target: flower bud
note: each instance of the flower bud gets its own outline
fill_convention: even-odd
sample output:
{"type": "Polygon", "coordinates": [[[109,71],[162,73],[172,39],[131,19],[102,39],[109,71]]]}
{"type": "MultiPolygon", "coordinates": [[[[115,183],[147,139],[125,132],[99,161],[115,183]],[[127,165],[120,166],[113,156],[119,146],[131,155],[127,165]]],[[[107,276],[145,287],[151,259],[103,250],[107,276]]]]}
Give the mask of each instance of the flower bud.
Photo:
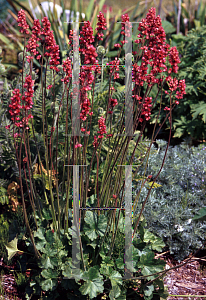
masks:
{"type": "Polygon", "coordinates": [[[20,52],[18,55],[18,64],[21,68],[22,67],[23,61],[23,52],[20,52]]]}
{"type": "Polygon", "coordinates": [[[99,46],[98,45],[97,50],[98,55],[103,56],[104,55],[106,51],[104,47],[103,46],[99,46]]]}

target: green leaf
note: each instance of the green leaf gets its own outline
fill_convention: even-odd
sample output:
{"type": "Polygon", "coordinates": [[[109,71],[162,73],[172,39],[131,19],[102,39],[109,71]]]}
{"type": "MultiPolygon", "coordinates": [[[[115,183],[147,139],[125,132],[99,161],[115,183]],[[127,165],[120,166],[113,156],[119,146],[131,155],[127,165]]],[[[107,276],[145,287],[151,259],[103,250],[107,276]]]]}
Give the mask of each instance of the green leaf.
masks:
{"type": "Polygon", "coordinates": [[[70,260],[69,265],[67,265],[64,269],[62,273],[65,278],[70,279],[75,279],[76,283],[77,282],[82,279],[83,275],[84,274],[82,270],[78,269],[76,269],[72,268],[72,263],[70,260]]]}
{"type": "Polygon", "coordinates": [[[42,268],[48,269],[49,268],[53,269],[54,268],[51,262],[50,257],[48,257],[45,255],[43,256],[46,257],[41,260],[41,264],[42,268]]]}
{"type": "Polygon", "coordinates": [[[153,295],[154,287],[154,285],[147,285],[146,287],[145,285],[144,292],[145,296],[149,296],[153,295]]]}
{"type": "Polygon", "coordinates": [[[116,264],[118,269],[120,270],[124,270],[124,266],[125,264],[123,259],[119,258],[117,259],[116,260],[116,264]]]}
{"type": "MultiPolygon", "coordinates": [[[[162,260],[158,259],[159,260],[154,259],[154,253],[150,251],[145,254],[142,254],[140,258],[140,262],[138,264],[138,268],[142,268],[141,269],[142,274],[146,276],[147,275],[151,275],[151,274],[163,271],[165,264],[166,263],[162,260]]],[[[152,279],[156,278],[153,276],[147,277],[152,280],[152,279]]]]}
{"type": "Polygon", "coordinates": [[[5,246],[8,252],[8,260],[9,260],[19,251],[17,247],[18,238],[16,236],[14,239],[5,246]]]}
{"type": "Polygon", "coordinates": [[[151,244],[151,248],[156,251],[161,252],[162,248],[166,247],[165,246],[165,243],[163,242],[161,238],[157,237],[152,233],[148,230],[145,230],[144,238],[144,242],[148,243],[149,241],[151,244]]]}
{"type": "Polygon", "coordinates": [[[97,269],[99,267],[91,267],[88,272],[84,272],[84,274],[82,278],[86,281],[83,286],[79,289],[83,295],[90,295],[88,296],[92,299],[95,298],[98,294],[98,292],[101,293],[104,291],[104,285],[103,276],[101,275],[100,274],[97,269]]]}
{"type": "Polygon", "coordinates": [[[169,22],[165,20],[162,21],[162,26],[164,29],[166,34],[170,34],[175,32],[176,30],[174,26],[169,22]]]}
{"type": "Polygon", "coordinates": [[[46,233],[46,240],[49,244],[53,244],[54,242],[54,235],[52,231],[50,230],[49,229],[46,233]]]}
{"type": "Polygon", "coordinates": [[[156,236],[156,240],[152,243],[152,249],[157,251],[160,252],[163,250],[161,249],[165,247],[165,243],[163,242],[161,238],[157,237],[156,236]]]}
{"type": "Polygon", "coordinates": [[[51,269],[44,269],[41,273],[41,275],[46,279],[50,279],[48,278],[52,279],[56,279],[58,276],[58,275],[57,271],[55,271],[51,269]]]}
{"type": "Polygon", "coordinates": [[[202,221],[206,221],[206,207],[204,207],[200,209],[197,215],[194,216],[192,220],[194,220],[197,221],[195,220],[202,221]]]}
{"type": "Polygon", "coordinates": [[[36,232],[34,233],[34,237],[36,237],[42,240],[45,240],[44,233],[46,231],[41,228],[38,228],[36,232]]]}
{"type": "Polygon", "coordinates": [[[85,234],[89,237],[89,239],[93,241],[94,240],[99,236],[103,236],[106,230],[107,226],[107,219],[105,215],[102,215],[98,216],[95,212],[89,211],[87,211],[86,214],[85,219],[85,223],[86,223],[84,227],[85,234]]]}
{"type": "Polygon", "coordinates": [[[113,267],[107,266],[106,266],[103,264],[101,264],[101,266],[100,270],[101,274],[102,274],[110,279],[112,286],[113,288],[116,285],[122,285],[122,277],[120,273],[112,268],[113,267]]]}
{"type": "Polygon", "coordinates": [[[115,285],[112,289],[109,294],[110,299],[113,300],[118,298],[121,294],[121,290],[119,286],[117,285],[115,285]]]}
{"type": "Polygon", "coordinates": [[[94,0],[90,0],[90,1],[87,8],[86,15],[86,19],[89,20],[90,20],[91,17],[94,4],[94,0]]]}
{"type": "Polygon", "coordinates": [[[51,279],[47,279],[45,280],[40,282],[40,285],[44,291],[47,291],[52,290],[57,286],[58,282],[59,281],[51,279]]]}

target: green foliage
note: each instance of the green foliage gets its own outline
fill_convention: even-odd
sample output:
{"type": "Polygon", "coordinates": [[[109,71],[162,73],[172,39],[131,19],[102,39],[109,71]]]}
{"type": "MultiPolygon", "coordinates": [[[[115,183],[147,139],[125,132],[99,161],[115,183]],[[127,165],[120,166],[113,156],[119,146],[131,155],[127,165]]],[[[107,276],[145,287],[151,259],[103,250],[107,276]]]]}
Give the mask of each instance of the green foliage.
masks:
{"type": "MultiPolygon", "coordinates": [[[[190,148],[184,144],[179,145],[181,146],[169,147],[169,148],[164,166],[156,182],[160,185],[152,190],[145,208],[144,215],[147,221],[147,228],[156,235],[162,238],[170,250],[170,253],[175,255],[175,259],[182,260],[194,250],[199,248],[203,244],[205,237],[205,222],[193,222],[192,219],[198,213],[200,217],[204,216],[205,209],[201,208],[205,205],[205,196],[206,192],[205,183],[206,178],[205,175],[206,168],[205,159],[205,148],[202,144],[196,148],[194,147],[190,148]]],[[[148,162],[147,175],[151,174],[153,179],[156,176],[162,161],[164,154],[165,142],[157,140],[158,149],[153,148],[148,162]]],[[[139,212],[142,202],[148,192],[149,185],[143,189],[136,213],[139,212]]],[[[135,181],[134,186],[135,194],[137,193],[139,185],[135,181]]],[[[206,219],[201,218],[202,221],[206,219]]]]}
{"type": "Polygon", "coordinates": [[[15,277],[15,281],[18,287],[22,288],[25,287],[28,281],[28,279],[25,274],[24,274],[20,272],[18,273],[17,273],[15,277]]]}
{"type": "Polygon", "coordinates": [[[181,57],[181,61],[179,73],[179,78],[185,78],[186,86],[186,94],[183,100],[180,100],[180,103],[173,113],[174,126],[175,130],[174,137],[190,136],[195,139],[201,139],[201,140],[206,138],[206,113],[205,100],[206,90],[205,88],[206,72],[205,56],[206,46],[205,38],[206,34],[206,26],[199,27],[201,28],[191,30],[186,37],[179,38],[177,45],[181,57]]]}
{"type": "Polygon", "coordinates": [[[7,219],[6,221],[4,217],[1,213],[0,218],[0,256],[4,258],[5,260],[7,256],[5,245],[8,243],[9,235],[9,225],[7,221],[7,219]]]}
{"type": "MultiPolygon", "coordinates": [[[[149,281],[156,278],[156,273],[164,270],[165,262],[159,259],[155,259],[153,250],[160,250],[164,247],[164,243],[157,237],[145,228],[145,219],[140,222],[137,233],[134,237],[133,248],[133,252],[130,253],[134,269],[134,275],[137,279],[140,275],[142,280],[133,282],[124,279],[124,216],[120,214],[120,224],[117,230],[117,240],[112,255],[108,256],[110,249],[112,234],[110,230],[106,232],[106,227],[101,224],[108,224],[109,211],[107,215],[98,214],[93,211],[87,211],[85,222],[81,232],[81,237],[83,249],[83,261],[80,256],[76,258],[80,260],[80,269],[75,268],[75,261],[72,260],[72,239],[73,235],[71,227],[66,235],[62,229],[59,234],[52,230],[52,221],[48,214],[50,210],[46,210],[44,215],[48,218],[38,219],[38,228],[34,233],[34,238],[37,249],[41,252],[41,257],[36,261],[28,254],[32,250],[30,238],[26,240],[27,250],[24,255],[28,257],[33,269],[30,283],[26,289],[27,297],[34,295],[40,296],[44,291],[44,299],[59,299],[63,294],[65,299],[72,299],[81,296],[82,299],[97,299],[99,295],[105,295],[110,299],[127,299],[128,292],[139,300],[140,294],[144,294],[144,299],[148,300],[152,299],[158,295],[164,298],[166,297],[162,280],[158,280],[146,286],[149,281]],[[101,249],[100,246],[103,241],[103,236],[98,228],[98,226],[106,233],[106,238],[101,249]],[[94,226],[98,235],[89,233],[94,226]],[[94,258],[99,253],[97,259],[94,258]],[[138,290],[134,288],[138,286],[138,290]],[[87,227],[90,223],[90,228],[87,227]]],[[[16,280],[19,285],[24,286],[27,280],[24,274],[17,273],[16,280]]],[[[13,241],[17,246],[17,238],[13,241]]]]}

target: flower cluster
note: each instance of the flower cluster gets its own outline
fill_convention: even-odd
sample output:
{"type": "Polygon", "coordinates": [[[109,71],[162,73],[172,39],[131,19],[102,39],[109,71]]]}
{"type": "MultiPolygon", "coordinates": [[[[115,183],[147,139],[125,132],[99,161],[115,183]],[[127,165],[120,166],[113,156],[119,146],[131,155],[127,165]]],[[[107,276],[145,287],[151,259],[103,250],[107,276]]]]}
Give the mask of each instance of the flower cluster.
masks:
{"type": "Polygon", "coordinates": [[[102,31],[107,29],[106,27],[107,23],[106,25],[106,20],[103,14],[101,13],[103,12],[99,12],[99,15],[97,15],[98,21],[96,31],[97,29],[97,39],[99,40],[103,40],[103,39],[104,33],[103,35],[102,31]]]}
{"type": "Polygon", "coordinates": [[[109,66],[110,70],[110,74],[114,74],[114,80],[119,78],[119,72],[118,74],[119,69],[119,65],[120,63],[119,58],[118,60],[116,56],[115,59],[116,60],[111,61],[108,63],[106,64],[109,66]]]}
{"type": "MultiPolygon", "coordinates": [[[[175,92],[178,86],[178,82],[177,78],[173,78],[170,76],[169,75],[166,79],[169,85],[169,90],[173,92],[174,90],[175,92]]],[[[165,93],[168,94],[168,92],[165,93]]]]}
{"type": "MultiPolygon", "coordinates": [[[[177,79],[178,78],[173,78],[170,76],[169,75],[166,79],[168,82],[169,86],[169,90],[172,92],[177,90],[176,94],[176,98],[179,99],[183,99],[183,95],[186,94],[186,87],[185,80],[179,80],[179,83],[177,79]]],[[[180,102],[176,100],[175,103],[176,104],[178,105],[179,103],[180,102]]],[[[169,92],[167,91],[164,92],[167,94],[169,94],[169,92]]]]}
{"type": "Polygon", "coordinates": [[[9,104],[9,109],[10,107],[9,113],[11,117],[11,119],[15,125],[15,126],[19,126],[19,122],[16,122],[20,120],[20,109],[22,108],[21,104],[21,100],[20,95],[21,97],[20,90],[18,89],[14,89],[13,93],[13,97],[11,97],[11,104],[9,104]]]}
{"type": "MultiPolygon", "coordinates": [[[[60,59],[59,54],[59,47],[56,43],[55,39],[54,38],[53,32],[51,29],[51,25],[47,17],[44,17],[42,20],[43,27],[42,34],[44,38],[45,47],[48,51],[44,53],[44,56],[50,57],[49,66],[50,64],[50,69],[56,70],[57,73],[59,70],[57,67],[58,64],[59,66],[59,62],[58,60],[60,59]]],[[[42,40],[43,42],[43,39],[42,40]]]]}
{"type": "Polygon", "coordinates": [[[66,76],[62,79],[61,79],[65,84],[69,83],[70,79],[71,77],[72,79],[72,70],[71,61],[69,57],[65,60],[67,61],[63,61],[63,69],[66,74],[66,76]]]}
{"type": "Polygon", "coordinates": [[[101,139],[102,137],[103,139],[103,135],[107,133],[106,128],[105,122],[105,118],[101,117],[98,121],[99,129],[98,133],[101,134],[97,137],[101,139]]]}
{"type": "Polygon", "coordinates": [[[29,29],[29,26],[26,21],[26,16],[24,10],[21,9],[18,13],[18,17],[17,22],[18,22],[18,26],[21,27],[20,32],[21,33],[25,34],[29,34],[28,27],[29,29]]]}
{"type": "Polygon", "coordinates": [[[86,121],[88,113],[90,115],[94,114],[92,113],[94,112],[90,112],[91,106],[87,93],[87,91],[91,90],[91,84],[92,84],[94,80],[94,76],[92,73],[93,66],[84,66],[81,68],[80,79],[80,88],[81,86],[80,93],[80,106],[81,110],[80,114],[80,118],[82,121],[86,121]]]}
{"type": "Polygon", "coordinates": [[[35,56],[38,59],[42,58],[41,57],[41,55],[37,55],[40,53],[37,51],[37,47],[39,47],[39,43],[38,45],[37,42],[40,41],[41,30],[41,26],[39,20],[37,19],[38,20],[34,20],[34,23],[32,29],[32,35],[28,42],[26,46],[28,52],[29,52],[33,55],[31,56],[27,56],[27,61],[29,62],[34,59],[35,56]]]}
{"type": "Polygon", "coordinates": [[[98,146],[98,140],[96,136],[94,136],[94,139],[93,146],[96,150],[98,146]]]}
{"type": "Polygon", "coordinates": [[[150,86],[161,81],[157,77],[157,75],[168,70],[165,64],[169,49],[170,46],[165,42],[166,38],[166,35],[161,23],[161,19],[160,16],[156,16],[156,12],[155,8],[151,8],[147,14],[146,19],[142,19],[139,25],[138,29],[140,33],[138,35],[138,39],[134,42],[143,44],[140,49],[142,50],[142,59],[141,66],[136,66],[136,71],[137,79],[142,86],[145,80],[150,86]],[[152,68],[149,75],[147,73],[149,64],[152,68]]]}
{"type": "Polygon", "coordinates": [[[93,30],[91,26],[89,21],[85,21],[81,31],[80,32],[81,35],[80,40],[80,47],[79,51],[84,55],[84,59],[83,64],[88,64],[92,65],[96,63],[97,62],[96,57],[98,56],[96,52],[96,48],[93,46],[94,38],[93,34],[93,30]]]}
{"type": "Polygon", "coordinates": [[[170,62],[172,69],[171,67],[168,71],[168,73],[174,72],[175,73],[177,73],[179,68],[178,65],[180,62],[179,55],[178,51],[176,47],[171,47],[169,51],[169,64],[170,62]]]}
{"type": "MultiPolygon", "coordinates": [[[[143,116],[144,116],[146,121],[148,121],[151,117],[150,118],[151,113],[152,101],[152,97],[146,97],[143,103],[143,108],[142,106],[141,113],[141,117],[139,119],[140,122],[143,122],[143,116]]],[[[139,97],[139,100],[141,100],[141,97],[139,97]]],[[[140,106],[142,103],[140,102],[139,102],[140,106]]]]}
{"type": "MultiPolygon", "coordinates": [[[[28,111],[32,108],[33,104],[32,97],[33,97],[34,89],[33,91],[34,82],[32,79],[31,75],[26,75],[25,80],[25,82],[23,86],[26,90],[23,96],[22,97],[22,103],[24,104],[21,104],[21,95],[19,89],[14,89],[13,93],[13,97],[11,97],[11,104],[9,104],[9,109],[10,107],[9,113],[14,124],[14,126],[19,127],[26,127],[26,129],[29,129],[28,124],[29,119],[34,117],[30,114],[28,114],[28,111]],[[24,109],[24,115],[22,118],[23,113],[22,109],[23,111],[24,109]],[[20,117],[22,117],[21,121],[20,117]]],[[[7,126],[8,130],[10,126],[7,126]]]]}
{"type": "Polygon", "coordinates": [[[27,111],[31,109],[33,105],[32,99],[34,91],[33,89],[34,83],[34,79],[33,81],[31,75],[27,75],[25,78],[25,83],[23,87],[27,90],[26,91],[22,97],[22,101],[25,102],[25,105],[22,106],[23,109],[27,110],[27,111]]]}
{"type": "MultiPolygon", "coordinates": [[[[176,98],[179,99],[183,99],[183,95],[186,94],[186,87],[185,80],[179,80],[178,89],[180,90],[176,92],[176,98]]],[[[177,101],[174,103],[179,104],[179,102],[177,101]]]]}
{"type": "MultiPolygon", "coordinates": [[[[121,29],[121,31],[122,29],[121,34],[126,37],[130,37],[130,28],[132,28],[132,26],[129,22],[129,18],[128,14],[125,14],[121,16],[122,20],[121,27],[122,25],[121,29]]],[[[123,40],[125,41],[121,41],[122,46],[123,44],[127,43],[127,40],[123,40]]]]}

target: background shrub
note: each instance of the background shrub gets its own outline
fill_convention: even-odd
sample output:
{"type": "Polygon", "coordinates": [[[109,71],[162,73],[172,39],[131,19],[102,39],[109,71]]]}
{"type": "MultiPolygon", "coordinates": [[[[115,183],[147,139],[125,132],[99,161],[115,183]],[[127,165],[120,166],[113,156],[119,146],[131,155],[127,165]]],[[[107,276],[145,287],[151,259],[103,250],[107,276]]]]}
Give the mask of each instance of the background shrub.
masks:
{"type": "MultiPolygon", "coordinates": [[[[156,187],[152,190],[145,208],[144,215],[147,221],[147,228],[158,236],[163,238],[164,242],[169,246],[170,253],[174,255],[177,260],[183,260],[193,250],[201,246],[205,236],[205,222],[194,223],[192,219],[199,209],[205,205],[205,184],[206,178],[205,173],[206,169],[205,156],[205,145],[190,148],[182,143],[181,145],[173,147],[169,147],[165,163],[156,183],[156,187]]],[[[164,154],[164,149],[167,143],[163,141],[157,141],[158,145],[158,150],[152,147],[147,169],[147,175],[152,175],[155,177],[161,165],[164,154]]],[[[147,193],[149,185],[146,185],[143,189],[136,213],[140,211],[142,201],[147,193]]],[[[134,194],[136,195],[140,186],[138,182],[134,184],[134,194]]],[[[141,171],[143,175],[143,167],[141,171]]]]}

